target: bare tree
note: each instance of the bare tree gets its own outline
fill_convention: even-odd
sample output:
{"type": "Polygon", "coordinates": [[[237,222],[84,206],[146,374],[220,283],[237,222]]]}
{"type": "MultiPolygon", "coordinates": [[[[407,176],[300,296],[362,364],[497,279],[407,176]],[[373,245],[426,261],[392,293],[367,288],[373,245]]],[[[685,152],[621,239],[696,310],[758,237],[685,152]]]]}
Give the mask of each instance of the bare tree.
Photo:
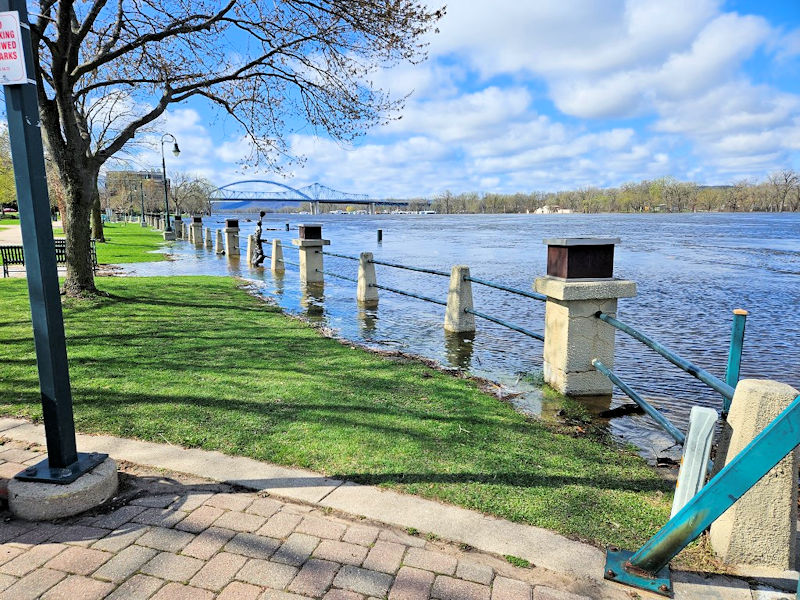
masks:
{"type": "Polygon", "coordinates": [[[252,148],[251,160],[275,164],[289,153],[285,139],[292,125],[327,134],[338,140],[348,140],[395,114],[403,100],[391,98],[372,85],[369,73],[400,61],[421,61],[425,53],[422,37],[444,12],[429,9],[415,0],[172,0],[166,4],[152,0],[87,0],[40,0],[32,34],[41,119],[46,143],[64,189],[68,265],[65,291],[71,295],[96,292],[89,262],[89,216],[96,194],[100,167],[129,143],[137,132],[153,125],[170,104],[203,97],[241,126],[252,148]]]}
{"type": "Polygon", "coordinates": [[[785,169],[769,174],[768,181],[772,188],[774,194],[775,208],[779,213],[785,211],[785,205],[787,198],[799,181],[798,176],[792,169],[785,169]]]}
{"type": "Polygon", "coordinates": [[[185,211],[191,214],[208,214],[210,211],[210,196],[216,187],[211,182],[205,179],[199,178],[183,172],[178,172],[173,175],[171,179],[170,190],[171,197],[174,204],[176,213],[180,214],[185,211]]]}

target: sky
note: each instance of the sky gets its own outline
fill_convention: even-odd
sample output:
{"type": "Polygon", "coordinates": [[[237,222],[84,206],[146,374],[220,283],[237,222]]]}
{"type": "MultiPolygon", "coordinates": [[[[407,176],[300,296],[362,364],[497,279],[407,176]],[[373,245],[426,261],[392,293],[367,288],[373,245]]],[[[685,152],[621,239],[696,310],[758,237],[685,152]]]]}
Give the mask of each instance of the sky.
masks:
{"type": "MultiPolygon", "coordinates": [[[[625,182],[669,176],[702,184],[725,184],[743,179],[762,180],[771,172],[784,168],[800,169],[800,0],[741,1],[685,0],[492,0],[451,0],[437,34],[429,36],[429,59],[420,65],[401,65],[376,74],[373,80],[396,95],[410,94],[400,119],[373,130],[349,145],[301,132],[289,135],[290,152],[305,158],[304,164],[291,166],[287,177],[242,168],[239,162],[249,153],[239,130],[215,118],[208,106],[198,102],[173,106],[158,126],[176,136],[183,152],[177,159],[168,154],[167,167],[207,178],[218,186],[245,179],[264,178],[300,187],[317,181],[334,189],[384,198],[430,197],[445,192],[508,193],[616,186],[625,182]]],[[[130,151],[138,165],[160,167],[159,150],[138,147],[130,151]]]]}

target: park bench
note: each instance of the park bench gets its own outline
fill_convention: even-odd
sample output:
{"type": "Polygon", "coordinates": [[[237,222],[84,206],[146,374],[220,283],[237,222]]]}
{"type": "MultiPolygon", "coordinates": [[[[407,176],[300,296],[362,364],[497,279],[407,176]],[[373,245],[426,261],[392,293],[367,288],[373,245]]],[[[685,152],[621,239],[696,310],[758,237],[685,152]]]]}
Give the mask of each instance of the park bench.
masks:
{"type": "MultiPolygon", "coordinates": [[[[0,246],[0,261],[2,261],[3,273],[4,278],[9,277],[9,271],[8,267],[17,265],[24,266],[25,260],[23,247],[19,245],[11,246],[0,246]]],[[[63,237],[54,239],[55,245],[55,254],[57,264],[66,264],[66,241],[63,237]]],[[[91,239],[91,258],[93,271],[96,272],[98,267],[96,248],[96,240],[91,239]]]]}

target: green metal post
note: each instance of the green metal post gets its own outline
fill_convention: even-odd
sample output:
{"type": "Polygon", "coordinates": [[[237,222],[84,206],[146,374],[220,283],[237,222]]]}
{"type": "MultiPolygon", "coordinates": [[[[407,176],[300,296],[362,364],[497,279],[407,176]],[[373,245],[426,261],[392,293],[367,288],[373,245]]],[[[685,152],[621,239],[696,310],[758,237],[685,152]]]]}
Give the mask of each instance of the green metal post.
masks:
{"type": "MultiPolygon", "coordinates": [[[[725,379],[727,384],[735,389],[739,379],[741,361],[746,321],[748,311],[741,309],[735,309],[733,312],[734,315],[728,360],[725,379]]],[[[727,416],[730,409],[731,399],[723,396],[723,404],[722,413],[723,417],[727,416]]]]}

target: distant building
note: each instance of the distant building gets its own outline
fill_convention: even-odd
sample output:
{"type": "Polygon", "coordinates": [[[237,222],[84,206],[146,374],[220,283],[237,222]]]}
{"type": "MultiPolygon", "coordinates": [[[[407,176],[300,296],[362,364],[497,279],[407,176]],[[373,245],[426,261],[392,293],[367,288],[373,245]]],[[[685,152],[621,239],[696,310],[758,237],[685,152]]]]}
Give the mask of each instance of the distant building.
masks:
{"type": "Polygon", "coordinates": [[[112,195],[133,189],[138,189],[140,183],[153,182],[163,186],[164,179],[161,170],[143,171],[137,171],[123,170],[121,171],[108,171],[106,174],[106,189],[108,194],[112,195]]]}

